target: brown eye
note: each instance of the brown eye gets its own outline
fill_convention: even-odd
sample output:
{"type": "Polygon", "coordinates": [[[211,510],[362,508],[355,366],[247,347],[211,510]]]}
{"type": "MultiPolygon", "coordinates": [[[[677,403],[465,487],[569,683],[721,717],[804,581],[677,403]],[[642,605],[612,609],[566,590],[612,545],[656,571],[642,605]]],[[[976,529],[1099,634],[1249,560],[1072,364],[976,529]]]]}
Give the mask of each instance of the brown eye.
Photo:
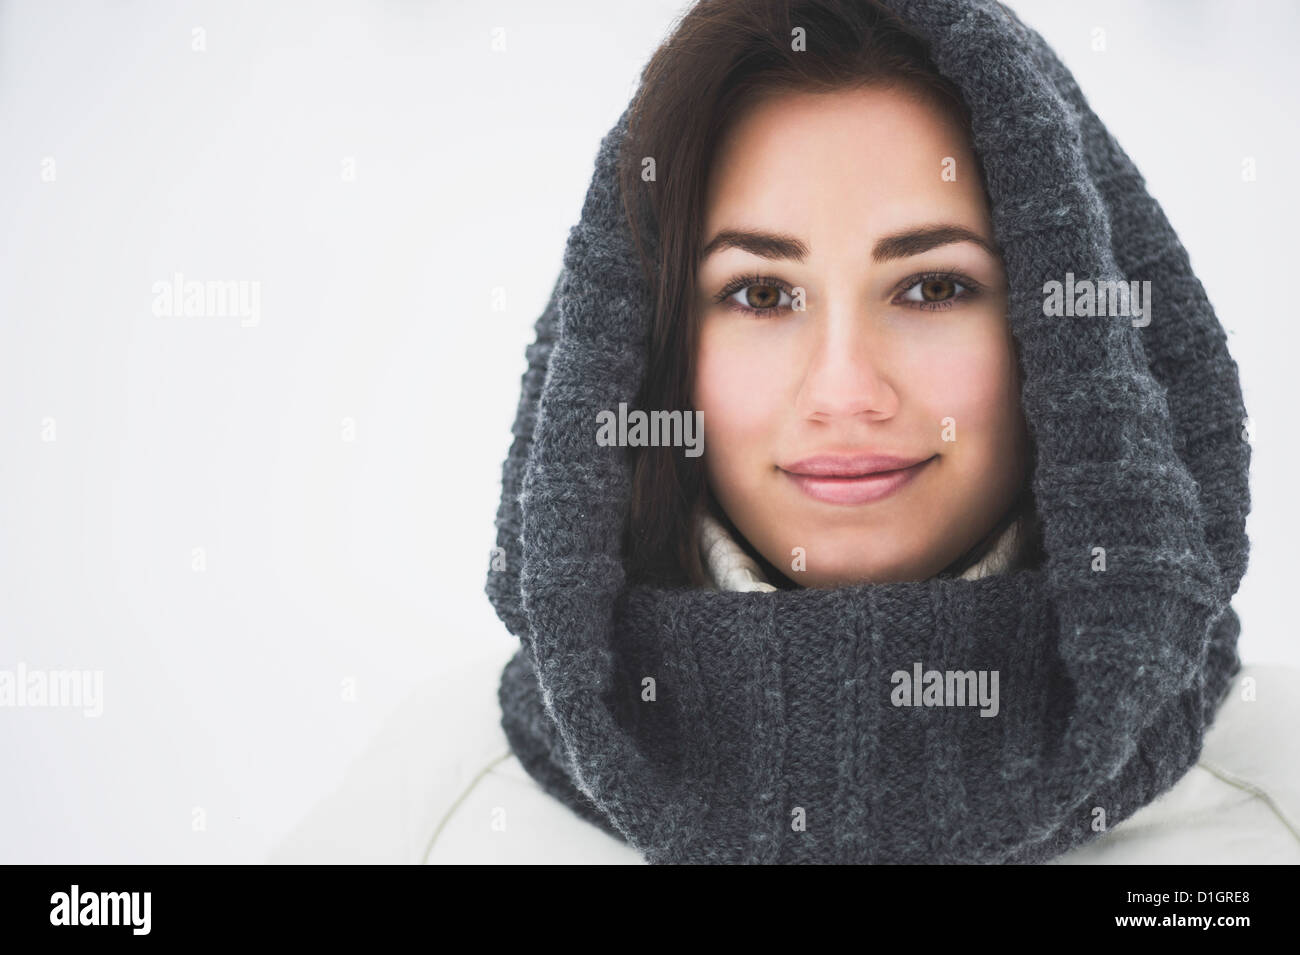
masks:
{"type": "Polygon", "coordinates": [[[771,285],[753,285],[745,289],[746,294],[745,298],[748,305],[755,308],[764,309],[776,307],[780,302],[780,290],[771,285]]]}
{"type": "Polygon", "coordinates": [[[923,300],[936,302],[945,300],[955,295],[955,283],[947,279],[930,279],[921,283],[921,292],[923,300]]]}
{"type": "Polygon", "coordinates": [[[894,302],[924,309],[946,308],[955,306],[959,302],[976,294],[977,288],[973,282],[953,276],[937,274],[933,274],[915,279],[894,302]]]}
{"type": "Polygon", "coordinates": [[[732,307],[742,312],[753,314],[778,313],[793,303],[791,295],[784,287],[767,282],[748,279],[743,286],[731,286],[735,291],[726,293],[726,299],[732,307]]]}

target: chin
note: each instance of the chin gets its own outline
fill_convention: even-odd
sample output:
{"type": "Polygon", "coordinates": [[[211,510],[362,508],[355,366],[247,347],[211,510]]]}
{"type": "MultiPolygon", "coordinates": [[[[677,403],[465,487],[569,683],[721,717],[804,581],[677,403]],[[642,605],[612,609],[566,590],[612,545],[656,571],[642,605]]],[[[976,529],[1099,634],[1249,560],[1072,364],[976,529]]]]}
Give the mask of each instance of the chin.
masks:
{"type": "Polygon", "coordinates": [[[794,581],[807,588],[822,589],[871,583],[890,583],[923,580],[927,575],[923,572],[915,569],[915,565],[908,561],[874,562],[867,563],[850,560],[835,563],[830,569],[822,568],[815,572],[797,573],[789,575],[794,581]]]}

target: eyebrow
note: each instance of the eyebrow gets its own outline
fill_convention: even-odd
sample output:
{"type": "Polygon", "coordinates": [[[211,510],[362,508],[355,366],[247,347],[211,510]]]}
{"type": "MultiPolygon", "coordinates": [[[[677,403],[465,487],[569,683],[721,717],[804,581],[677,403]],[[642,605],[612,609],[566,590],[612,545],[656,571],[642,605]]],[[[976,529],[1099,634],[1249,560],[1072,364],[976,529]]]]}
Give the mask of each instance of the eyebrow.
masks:
{"type": "MultiPolygon", "coordinates": [[[[878,240],[872,251],[873,259],[881,263],[917,255],[938,247],[959,242],[973,242],[995,257],[1001,257],[997,248],[974,231],[954,224],[938,224],[904,231],[878,240]]],[[[723,229],[705,247],[700,257],[702,261],[714,253],[729,248],[736,248],[767,259],[786,259],[801,262],[808,256],[808,247],[797,238],[789,235],[752,230],[723,229]]]]}

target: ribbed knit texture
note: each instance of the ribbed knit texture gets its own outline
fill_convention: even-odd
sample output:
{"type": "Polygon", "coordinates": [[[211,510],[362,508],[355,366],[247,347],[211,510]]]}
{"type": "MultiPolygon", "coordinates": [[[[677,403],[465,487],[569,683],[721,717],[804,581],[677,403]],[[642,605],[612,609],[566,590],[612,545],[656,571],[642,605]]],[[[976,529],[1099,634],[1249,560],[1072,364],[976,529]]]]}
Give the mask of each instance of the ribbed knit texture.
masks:
{"type": "Polygon", "coordinates": [[[1128,157],[1093,114],[1066,69],[1038,35],[992,0],[889,0],[888,5],[928,41],[936,66],[966,97],[1010,286],[1009,317],[1026,369],[1021,399],[1038,455],[1032,481],[1046,557],[1042,566],[981,577],[768,592],[657,589],[628,584],[619,550],[632,480],[627,450],[595,443],[596,412],[634,404],[643,370],[651,298],[623,217],[614,164],[627,112],[602,141],[580,220],[570,233],[560,278],[536,329],[503,478],[497,542],[506,555],[488,574],[487,594],[522,646],[501,675],[502,726],[524,767],[547,791],[657,863],[1027,863],[1044,861],[1101,835],[1096,808],[1111,828],[1176,783],[1198,758],[1204,735],[1237,669],[1238,617],[1229,605],[1246,567],[1249,447],[1237,366],[1185,251],[1128,157]],[[1129,318],[1045,317],[1043,285],[1071,271],[1078,278],[1152,281],[1151,324],[1135,328],[1129,318]],[[987,719],[974,706],[895,707],[890,675],[919,661],[926,669],[999,671],[1000,711],[987,719]],[[653,678],[654,701],[643,700],[644,679],[653,678]],[[1093,569],[1098,547],[1105,549],[1105,571],[1093,569]]]}

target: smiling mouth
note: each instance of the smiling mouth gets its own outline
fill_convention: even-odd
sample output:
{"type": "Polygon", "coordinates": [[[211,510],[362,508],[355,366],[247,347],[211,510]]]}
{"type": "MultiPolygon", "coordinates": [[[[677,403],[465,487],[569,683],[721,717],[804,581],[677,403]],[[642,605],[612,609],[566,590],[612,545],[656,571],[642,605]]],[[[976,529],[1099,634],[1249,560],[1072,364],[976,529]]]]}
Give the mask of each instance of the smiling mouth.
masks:
{"type": "Polygon", "coordinates": [[[854,506],[875,502],[891,495],[911,483],[938,455],[907,467],[858,475],[841,476],[813,475],[784,471],[787,477],[806,495],[824,503],[845,506],[854,506]]]}

